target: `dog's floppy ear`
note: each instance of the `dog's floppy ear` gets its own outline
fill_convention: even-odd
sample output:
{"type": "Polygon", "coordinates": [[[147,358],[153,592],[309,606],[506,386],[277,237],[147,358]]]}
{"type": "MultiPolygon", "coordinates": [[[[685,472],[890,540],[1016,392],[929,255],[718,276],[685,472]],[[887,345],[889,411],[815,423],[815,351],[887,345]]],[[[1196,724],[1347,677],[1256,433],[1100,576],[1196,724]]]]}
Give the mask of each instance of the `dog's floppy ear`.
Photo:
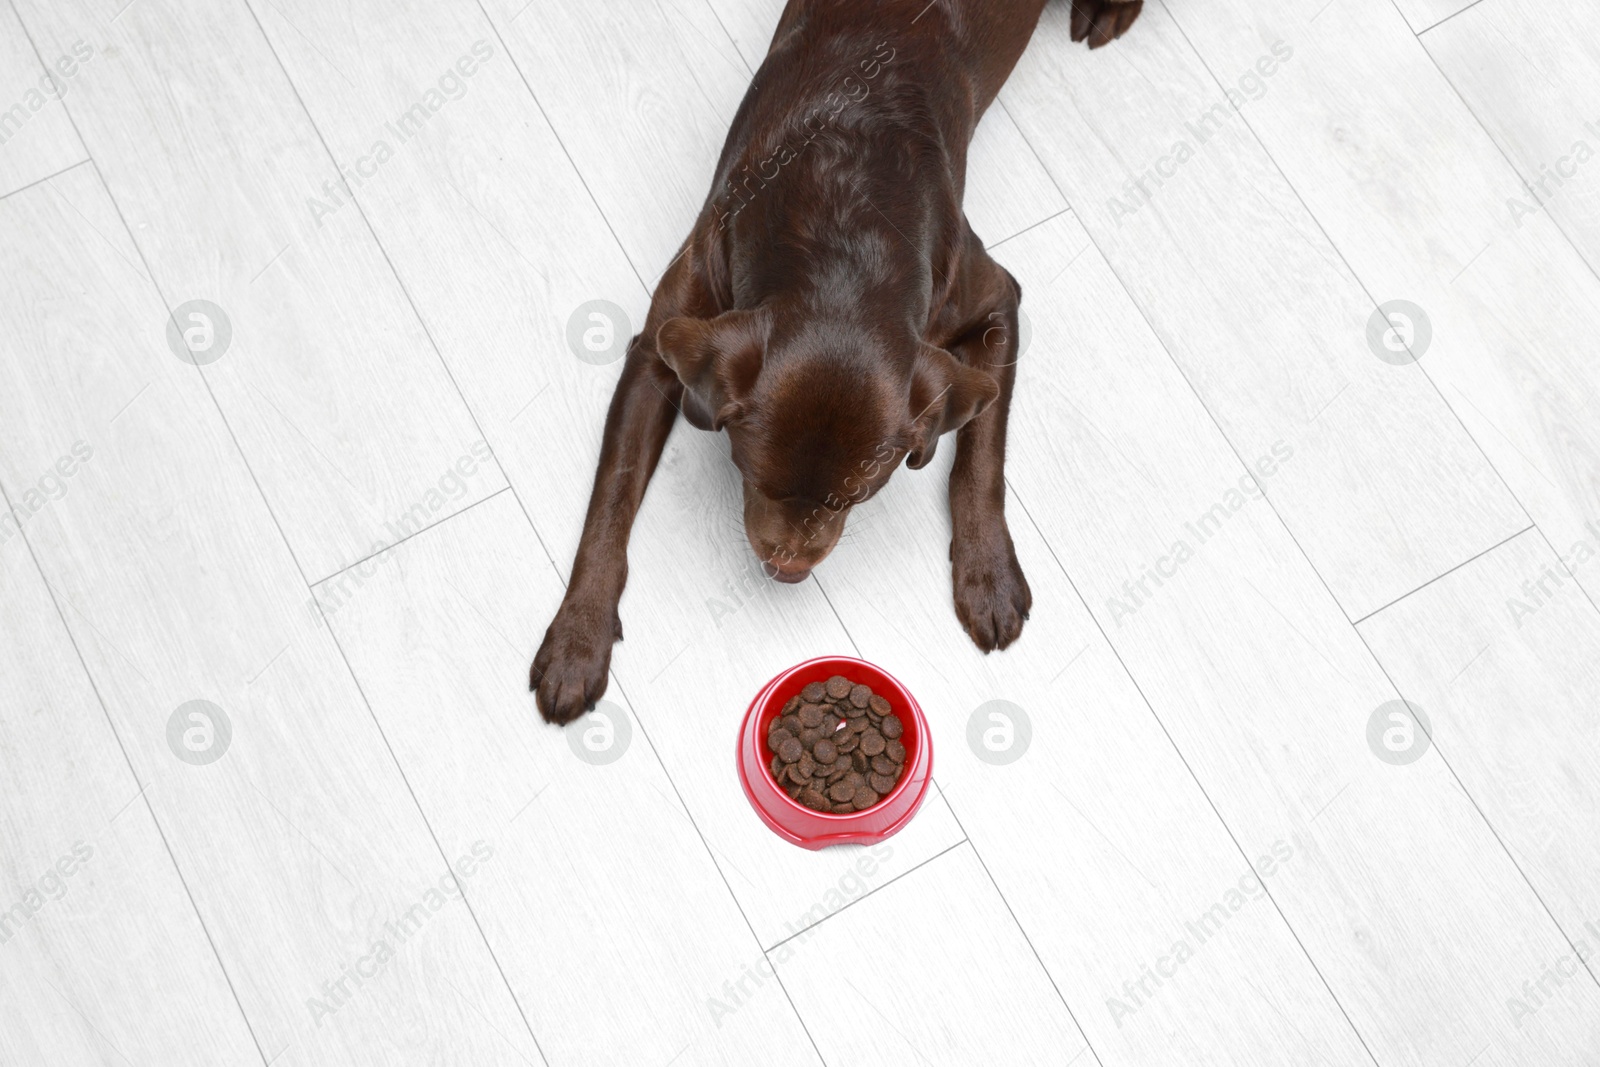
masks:
{"type": "Polygon", "coordinates": [[[662,359],[675,373],[688,392],[712,417],[712,429],[719,429],[738,412],[740,404],[753,388],[762,364],[771,329],[771,316],[764,308],[732,310],[710,319],[675,317],[664,322],[656,334],[656,347],[662,359]]]}
{"type": "Polygon", "coordinates": [[[908,450],[906,467],[919,470],[931,460],[941,435],[959,428],[983,412],[999,396],[999,384],[990,374],[966,366],[946,350],[924,343],[920,347],[913,373],[911,392],[911,425],[907,434],[908,450]]]}

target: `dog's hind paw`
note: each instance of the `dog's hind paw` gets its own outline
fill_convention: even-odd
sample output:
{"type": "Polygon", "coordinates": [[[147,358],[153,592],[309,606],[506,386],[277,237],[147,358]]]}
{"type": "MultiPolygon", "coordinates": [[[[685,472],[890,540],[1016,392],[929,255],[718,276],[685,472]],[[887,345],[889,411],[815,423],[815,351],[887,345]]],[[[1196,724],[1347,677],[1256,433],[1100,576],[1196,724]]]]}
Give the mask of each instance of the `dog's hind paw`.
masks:
{"type": "Polygon", "coordinates": [[[1008,647],[1021,633],[1032,606],[1031,591],[1016,557],[1009,533],[1003,525],[991,535],[952,542],[952,552],[954,600],[957,616],[974,643],[985,653],[1008,647]]]}
{"type": "Polygon", "coordinates": [[[576,604],[563,604],[547,630],[530,670],[530,689],[534,691],[540,713],[547,722],[565,725],[592,708],[606,690],[612,644],[621,637],[621,626],[614,610],[607,612],[576,604]]]}
{"type": "Polygon", "coordinates": [[[1143,0],[1071,0],[1071,38],[1074,42],[1087,40],[1090,49],[1096,49],[1122,36],[1141,13],[1143,0]]]}

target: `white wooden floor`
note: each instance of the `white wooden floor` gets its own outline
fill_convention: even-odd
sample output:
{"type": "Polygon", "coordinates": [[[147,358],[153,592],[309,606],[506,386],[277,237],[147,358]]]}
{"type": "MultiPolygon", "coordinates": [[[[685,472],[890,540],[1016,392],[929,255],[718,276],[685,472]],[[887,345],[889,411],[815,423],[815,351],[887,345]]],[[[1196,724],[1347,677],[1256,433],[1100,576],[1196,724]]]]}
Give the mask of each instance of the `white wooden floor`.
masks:
{"type": "Polygon", "coordinates": [[[896,477],[813,581],[784,588],[753,580],[724,439],[676,428],[637,527],[606,715],[562,732],[539,721],[524,679],[574,551],[616,364],[579,360],[566,341],[574,313],[604,299],[635,323],[702,199],[721,139],[777,19],[780,0],[7,0],[0,8],[0,489],[0,1065],[1009,1064],[1536,1067],[1600,1062],[1600,8],[1498,0],[1153,0],[1126,39],[1093,54],[1069,42],[1067,5],[1053,6],[974,146],[967,212],[1022,285],[1029,328],[1012,423],[1009,516],[1036,605],[1020,643],[985,659],[966,641],[950,604],[943,463],[896,477]],[[734,730],[751,694],[790,662],[839,651],[878,661],[918,692],[935,730],[937,793],[888,845],[811,854],[781,843],[749,811],[733,773],[734,730]],[[198,353],[176,356],[174,315],[198,353]]]}

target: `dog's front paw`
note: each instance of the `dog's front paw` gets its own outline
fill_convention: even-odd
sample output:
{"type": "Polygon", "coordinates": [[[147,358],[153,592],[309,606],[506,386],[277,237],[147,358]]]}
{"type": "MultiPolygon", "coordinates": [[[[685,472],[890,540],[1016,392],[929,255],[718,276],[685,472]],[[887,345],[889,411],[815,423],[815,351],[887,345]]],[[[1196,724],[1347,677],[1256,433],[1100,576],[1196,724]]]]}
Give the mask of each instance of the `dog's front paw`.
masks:
{"type": "Polygon", "coordinates": [[[535,692],[540,713],[546,721],[559,724],[569,723],[591,709],[606,689],[612,643],[621,639],[621,625],[614,608],[604,609],[578,603],[564,603],[547,630],[530,670],[530,688],[535,692]]]}
{"type": "Polygon", "coordinates": [[[1099,48],[1123,35],[1139,15],[1143,0],[1071,0],[1071,38],[1074,42],[1087,40],[1090,49],[1099,48]]]}
{"type": "Polygon", "coordinates": [[[1007,647],[1020,635],[1032,605],[1031,591],[1016,557],[1008,530],[1003,525],[981,536],[958,539],[952,543],[954,602],[958,618],[975,644],[985,653],[1007,647]]]}

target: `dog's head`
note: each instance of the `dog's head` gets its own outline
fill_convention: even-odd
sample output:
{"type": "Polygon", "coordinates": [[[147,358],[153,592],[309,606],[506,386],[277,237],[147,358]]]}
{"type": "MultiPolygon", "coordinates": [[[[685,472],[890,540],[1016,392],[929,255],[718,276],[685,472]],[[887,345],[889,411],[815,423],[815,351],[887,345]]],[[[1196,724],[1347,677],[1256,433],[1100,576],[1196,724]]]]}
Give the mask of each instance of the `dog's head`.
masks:
{"type": "Polygon", "coordinates": [[[925,343],[911,331],[872,330],[809,316],[792,323],[765,308],[729,311],[712,319],[671,318],[657,331],[657,349],[685,387],[684,411],[712,429],[728,430],[732,457],[743,478],[746,536],[769,576],[785,582],[800,582],[837,544],[850,509],[880,491],[901,461],[916,470],[931,459],[939,437],[977,416],[998,396],[999,386],[990,375],[966,366],[945,350],[925,343]]]}

